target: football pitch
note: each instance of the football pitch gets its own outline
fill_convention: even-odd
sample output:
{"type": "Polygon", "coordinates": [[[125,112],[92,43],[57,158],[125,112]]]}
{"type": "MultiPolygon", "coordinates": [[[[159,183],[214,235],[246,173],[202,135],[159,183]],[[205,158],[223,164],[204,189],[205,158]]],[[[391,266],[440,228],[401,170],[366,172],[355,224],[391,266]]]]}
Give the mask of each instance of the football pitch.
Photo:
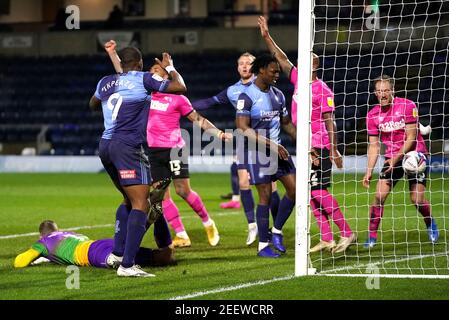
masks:
{"type": "MultiPolygon", "coordinates": [[[[219,208],[220,195],[230,191],[229,176],[225,174],[192,174],[191,187],[200,194],[211,216],[216,222],[221,238],[218,247],[210,247],[200,220],[185,202],[172,192],[173,197],[181,212],[184,224],[192,242],[191,248],[176,249],[177,266],[144,269],[157,275],[153,278],[118,278],[114,270],[79,267],[79,289],[67,289],[66,282],[71,273],[63,265],[46,264],[14,270],[12,263],[16,255],[27,250],[38,238],[37,229],[40,222],[45,219],[55,220],[61,229],[73,229],[94,239],[113,238],[115,210],[121,199],[106,174],[0,174],[0,299],[215,299],[293,300],[298,299],[352,299],[449,299],[449,279],[379,278],[377,287],[369,289],[367,277],[332,277],[320,276],[294,277],[294,213],[284,229],[287,253],[278,259],[264,259],[256,256],[256,244],[246,247],[247,224],[242,210],[224,210],[219,208]]],[[[437,175],[432,177],[428,194],[440,228],[440,240],[434,247],[428,242],[422,218],[409,203],[408,193],[397,192],[389,199],[381,227],[382,244],[368,251],[360,244],[365,240],[368,221],[368,204],[374,192],[374,183],[369,193],[360,187],[361,175],[335,175],[333,191],[352,227],[359,235],[359,244],[351,247],[345,255],[333,256],[328,253],[318,253],[311,256],[314,267],[327,274],[343,269],[340,273],[364,273],[369,263],[373,263],[381,273],[404,274],[449,274],[447,240],[449,197],[445,196],[449,189],[449,182],[437,175]]],[[[155,247],[151,228],[144,238],[142,246],[155,247]]],[[[311,227],[312,246],[318,241],[315,221],[312,216],[311,227]]],[[[400,182],[395,190],[407,190],[407,186],[400,182]]]]}

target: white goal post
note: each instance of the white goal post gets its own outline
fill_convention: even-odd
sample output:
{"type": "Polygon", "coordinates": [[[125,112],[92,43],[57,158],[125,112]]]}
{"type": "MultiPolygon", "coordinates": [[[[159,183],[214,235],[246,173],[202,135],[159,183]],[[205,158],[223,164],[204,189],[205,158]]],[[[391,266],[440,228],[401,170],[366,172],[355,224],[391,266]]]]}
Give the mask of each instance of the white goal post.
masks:
{"type": "MultiPolygon", "coordinates": [[[[354,1],[340,0],[301,0],[299,4],[298,23],[298,69],[297,98],[298,106],[296,159],[295,276],[313,275],[340,276],[371,276],[376,273],[380,277],[449,279],[449,273],[449,178],[449,28],[449,1],[442,0],[354,1]],[[334,117],[337,129],[338,147],[344,158],[343,169],[333,167],[329,192],[336,200],[348,224],[357,237],[357,241],[343,252],[335,253],[325,250],[310,253],[310,249],[323,239],[310,204],[310,167],[312,95],[312,51],[319,56],[318,78],[325,82],[334,95],[334,117]],[[419,119],[423,140],[428,151],[424,198],[410,187],[407,176],[400,177],[384,202],[375,204],[377,182],[385,160],[390,158],[383,142],[368,190],[361,185],[368,163],[367,151],[374,136],[382,143],[386,132],[406,127],[405,120],[391,120],[388,129],[382,122],[385,116],[380,114],[376,129],[366,127],[368,113],[380,103],[374,92],[374,80],[383,74],[391,77],[393,103],[403,98],[416,104],[412,116],[419,119]],[[434,241],[435,230],[438,230],[438,240],[434,241]]],[[[332,221],[332,216],[321,210],[328,220],[335,242],[344,237],[340,226],[332,221]]],[[[415,176],[420,185],[424,180],[415,176]]]]}
{"type": "Polygon", "coordinates": [[[311,271],[309,268],[308,253],[309,247],[309,215],[308,211],[309,203],[309,181],[310,167],[309,162],[310,134],[310,120],[311,92],[311,72],[312,30],[312,17],[313,9],[312,0],[304,0],[299,3],[298,28],[298,62],[301,61],[300,68],[298,68],[298,97],[301,97],[301,102],[297,108],[301,108],[297,122],[297,128],[304,128],[304,130],[297,130],[296,149],[296,205],[295,260],[295,275],[298,276],[308,275],[311,271]]]}

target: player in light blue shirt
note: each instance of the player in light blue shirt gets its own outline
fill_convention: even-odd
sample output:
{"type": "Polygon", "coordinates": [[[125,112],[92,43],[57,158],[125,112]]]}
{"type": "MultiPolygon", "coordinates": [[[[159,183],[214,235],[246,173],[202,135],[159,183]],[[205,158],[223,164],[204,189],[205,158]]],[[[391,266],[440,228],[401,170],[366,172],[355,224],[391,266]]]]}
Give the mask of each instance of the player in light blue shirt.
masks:
{"type": "MultiPolygon", "coordinates": [[[[248,224],[248,235],[246,243],[248,245],[254,243],[257,237],[257,226],[255,220],[254,203],[254,199],[250,185],[246,163],[237,163],[238,161],[231,164],[231,176],[232,196],[231,201],[221,203],[220,207],[224,209],[240,209],[240,197],[248,224]]],[[[216,105],[231,105],[236,109],[238,97],[253,83],[255,78],[251,70],[251,65],[255,58],[252,54],[246,52],[241,54],[237,61],[238,68],[237,69],[241,79],[235,83],[214,96],[209,98],[193,101],[192,106],[198,111],[205,110],[216,105]]],[[[271,213],[274,221],[277,215],[280,199],[279,195],[277,191],[276,183],[272,183],[271,213]]]]}
{"type": "Polygon", "coordinates": [[[239,97],[236,108],[236,120],[237,128],[242,130],[244,136],[248,138],[248,143],[245,147],[245,152],[237,154],[240,160],[247,163],[252,184],[256,185],[259,196],[259,201],[256,212],[259,235],[259,242],[258,255],[264,257],[275,258],[280,256],[269,247],[269,217],[270,199],[273,181],[280,180],[286,189],[286,194],[280,202],[279,209],[272,231],[272,242],[275,249],[282,253],[286,252],[283,242],[282,228],[290,215],[295,204],[295,166],[287,150],[281,145],[280,134],[281,127],[294,139],[296,139],[296,129],[292,124],[285,106],[285,98],[282,92],[274,86],[280,76],[280,66],[274,57],[270,55],[262,55],[254,61],[251,70],[257,77],[253,83],[239,97]]]}
{"type": "Polygon", "coordinates": [[[123,73],[106,76],[99,81],[95,92],[90,101],[90,107],[95,110],[103,109],[105,128],[99,148],[102,163],[117,188],[122,194],[124,198],[116,213],[116,231],[114,237],[114,248],[111,257],[122,263],[116,273],[120,276],[128,276],[145,277],[149,275],[138,267],[135,263],[135,258],[146,229],[146,224],[148,220],[149,204],[148,200],[150,179],[149,166],[142,151],[142,144],[146,143],[146,128],[150,102],[150,92],[155,91],[174,93],[184,93],[186,89],[184,82],[173,66],[169,53],[163,53],[163,61],[156,60],[170,74],[171,80],[165,80],[148,72],[142,72],[143,65],[142,56],[139,50],[128,46],[121,51],[120,56],[123,73]]]}

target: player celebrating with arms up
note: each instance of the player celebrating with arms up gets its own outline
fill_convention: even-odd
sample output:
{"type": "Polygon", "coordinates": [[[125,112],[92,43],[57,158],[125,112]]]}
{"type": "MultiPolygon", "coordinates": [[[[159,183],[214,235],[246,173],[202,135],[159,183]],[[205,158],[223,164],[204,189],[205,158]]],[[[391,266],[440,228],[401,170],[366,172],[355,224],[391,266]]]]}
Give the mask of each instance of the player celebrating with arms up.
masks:
{"type": "MultiPolygon", "coordinates": [[[[172,178],[174,182],[176,193],[186,201],[201,219],[206,231],[210,246],[216,246],[220,239],[218,230],[205,207],[201,198],[190,186],[188,163],[188,154],[184,148],[185,142],[181,136],[180,123],[180,117],[183,116],[196,123],[204,130],[208,130],[221,139],[226,141],[232,139],[232,135],[219,130],[209,121],[197,113],[193,108],[188,98],[182,95],[176,95],[157,92],[153,92],[151,97],[150,110],[148,115],[147,134],[147,143],[153,183],[172,178]]],[[[179,210],[170,195],[168,188],[162,203],[164,216],[176,233],[173,243],[174,247],[187,247],[191,245],[190,239],[185,229],[179,214],[179,210]]],[[[115,50],[116,43],[112,40],[105,44],[105,48],[117,72],[122,73],[120,59],[115,50]]],[[[162,81],[168,81],[169,73],[156,62],[149,71],[162,81]]]]}
{"type": "MultiPolygon", "coordinates": [[[[182,95],[175,95],[156,92],[152,94],[147,132],[147,139],[149,150],[152,178],[157,182],[172,177],[176,193],[185,200],[201,219],[211,246],[216,246],[220,239],[218,230],[215,223],[211,218],[201,198],[190,186],[188,159],[188,152],[185,148],[185,142],[181,136],[180,117],[183,116],[203,129],[208,131],[226,142],[232,139],[232,134],[223,132],[205,118],[198,114],[193,108],[188,98],[182,95]]],[[[170,195],[170,191],[168,188],[162,204],[164,216],[176,233],[173,243],[174,247],[183,247],[190,246],[191,242],[180,217],[179,210],[170,195]]],[[[150,72],[157,74],[163,78],[168,80],[168,73],[157,64],[151,67],[150,72]]]]}
{"type": "Polygon", "coordinates": [[[94,110],[102,109],[103,113],[105,129],[99,144],[100,158],[105,169],[116,187],[122,194],[124,198],[116,213],[116,229],[113,255],[121,264],[117,271],[117,276],[134,277],[145,277],[149,275],[135,264],[135,258],[141,242],[146,231],[146,225],[148,220],[149,204],[148,200],[150,178],[148,168],[142,155],[142,150],[146,135],[145,133],[148,117],[148,105],[151,91],[160,91],[176,93],[183,93],[187,89],[181,76],[174,68],[172,59],[168,53],[163,53],[163,60],[157,62],[171,73],[172,80],[163,80],[148,72],[142,72],[143,65],[142,56],[138,48],[128,47],[121,51],[122,58],[121,65],[124,73],[105,76],[98,82],[96,90],[89,103],[90,108],[94,110]]]}
{"type": "MultiPolygon", "coordinates": [[[[343,167],[342,158],[337,148],[337,142],[336,127],[333,116],[334,106],[334,94],[327,85],[317,77],[317,70],[319,66],[319,57],[313,53],[312,90],[312,112],[311,117],[312,147],[311,153],[313,161],[312,162],[310,182],[311,186],[311,196],[310,203],[321,234],[321,241],[309,250],[312,252],[316,252],[326,249],[336,253],[343,252],[356,241],[356,235],[352,231],[343,214],[336,199],[328,190],[331,185],[332,161],[339,168],[343,167]],[[340,230],[341,236],[337,245],[333,239],[330,223],[330,217],[340,230]]],[[[271,38],[266,20],[261,16],[258,20],[261,34],[269,50],[276,58],[284,72],[295,86],[295,90],[292,101],[291,110],[293,124],[296,124],[297,100],[297,86],[298,74],[297,69],[289,60],[287,56],[271,38]]]]}
{"type": "MultiPolygon", "coordinates": [[[[257,225],[255,221],[254,204],[253,194],[251,189],[247,167],[245,163],[234,163],[231,167],[231,178],[233,182],[233,197],[231,201],[220,204],[221,208],[240,208],[240,197],[237,195],[240,193],[244,211],[248,224],[248,234],[246,244],[250,245],[256,241],[257,235],[257,225]]],[[[254,76],[251,70],[251,65],[255,58],[252,54],[246,52],[241,54],[237,61],[237,70],[240,76],[240,80],[219,93],[213,97],[194,101],[192,104],[197,111],[205,110],[215,105],[231,104],[235,109],[237,105],[238,96],[243,92],[251,85],[254,80],[254,76]]],[[[276,183],[273,182],[270,209],[273,219],[273,223],[276,218],[280,201],[280,198],[278,193],[276,183]]],[[[236,153],[240,152],[237,149],[236,153]]]]}
{"type": "MultiPolygon", "coordinates": [[[[375,94],[379,102],[368,112],[366,121],[369,138],[367,170],[362,183],[365,188],[369,188],[370,180],[380,152],[380,141],[386,146],[384,165],[377,182],[375,198],[370,210],[369,236],[364,245],[367,249],[373,247],[377,241],[377,233],[384,210],[384,204],[389,194],[396,184],[405,174],[401,164],[404,155],[413,150],[427,154],[427,149],[419,129],[418,114],[416,106],[412,101],[394,96],[394,80],[385,74],[374,80],[375,94]]],[[[409,183],[410,197],[412,202],[424,218],[430,242],[434,243],[438,241],[439,233],[436,223],[431,214],[431,205],[425,198],[427,171],[422,173],[407,176],[409,183]]]]}

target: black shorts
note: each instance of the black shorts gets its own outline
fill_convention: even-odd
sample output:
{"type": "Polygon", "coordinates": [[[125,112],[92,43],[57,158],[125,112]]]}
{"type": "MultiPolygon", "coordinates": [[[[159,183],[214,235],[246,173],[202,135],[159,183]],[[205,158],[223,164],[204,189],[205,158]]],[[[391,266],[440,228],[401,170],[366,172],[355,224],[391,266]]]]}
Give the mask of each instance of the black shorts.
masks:
{"type": "MultiPolygon", "coordinates": [[[[391,182],[393,188],[397,183],[405,174],[405,172],[402,166],[402,162],[399,162],[393,169],[390,173],[386,174],[384,173],[388,167],[384,164],[380,174],[379,175],[379,179],[388,180],[392,181],[391,182]]],[[[428,166],[425,171],[421,173],[413,174],[407,174],[407,179],[409,183],[409,190],[411,190],[413,185],[418,184],[426,185],[428,174],[428,166]]]]}
{"type": "Polygon", "coordinates": [[[148,152],[150,165],[150,169],[153,180],[155,182],[168,178],[177,179],[184,179],[189,178],[188,155],[185,149],[177,148],[167,148],[149,147],[148,152]]]}
{"type": "Polygon", "coordinates": [[[312,163],[311,170],[310,180],[309,182],[311,186],[311,190],[320,190],[329,188],[331,185],[332,163],[330,159],[330,153],[328,149],[324,149],[314,148],[316,152],[317,152],[319,156],[318,158],[320,162],[317,166],[312,163]]]}

